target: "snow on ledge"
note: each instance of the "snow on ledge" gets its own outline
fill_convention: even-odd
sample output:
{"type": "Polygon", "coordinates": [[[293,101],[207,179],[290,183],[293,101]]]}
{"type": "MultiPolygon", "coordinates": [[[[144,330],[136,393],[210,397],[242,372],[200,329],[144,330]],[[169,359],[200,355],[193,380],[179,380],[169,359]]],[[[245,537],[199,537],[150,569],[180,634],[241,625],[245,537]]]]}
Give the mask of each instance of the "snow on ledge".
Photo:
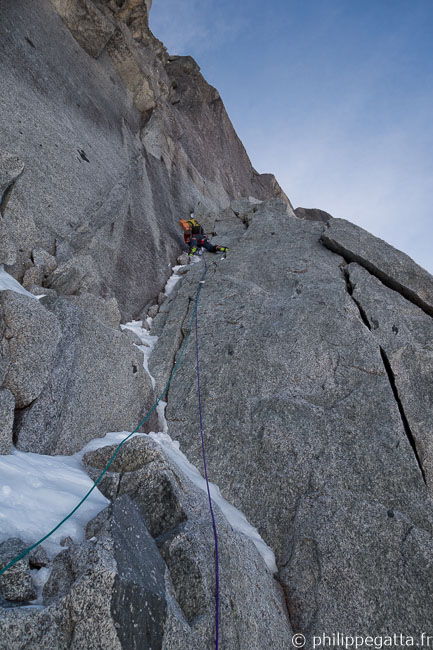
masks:
{"type": "MultiPolygon", "coordinates": [[[[149,371],[148,362],[154,347],[159,337],[150,335],[149,331],[142,327],[143,323],[140,319],[140,321],[131,321],[125,324],[121,324],[120,326],[122,330],[128,329],[132,331],[140,338],[142,345],[134,344],[143,354],[143,367],[151,380],[153,388],[155,388],[155,380],[149,371]]],[[[148,317],[147,321],[150,327],[153,319],[148,317]]]]}
{"type": "MultiPolygon", "coordinates": [[[[256,528],[251,525],[244,514],[227,501],[223,497],[218,486],[209,482],[211,498],[217,504],[232,527],[235,530],[252,541],[265,562],[270,571],[275,574],[278,571],[274,554],[271,548],[264,542],[256,528]]],[[[180,450],[178,441],[173,441],[167,433],[156,433],[152,432],[147,435],[163,447],[169,457],[198,488],[207,493],[207,489],[206,482],[195,466],[190,463],[186,457],[180,450]]]]}
{"type": "MultiPolygon", "coordinates": [[[[14,536],[21,539],[30,546],[35,543],[52,529],[69,514],[92,486],[93,482],[82,467],[81,459],[83,451],[71,456],[49,456],[15,450],[11,455],[0,456],[0,543],[14,536]]],[[[65,537],[71,537],[74,542],[84,541],[84,529],[88,521],[108,505],[109,501],[95,488],[83,505],[51,536],[42,545],[51,557],[63,550],[59,542],[65,537]]]]}

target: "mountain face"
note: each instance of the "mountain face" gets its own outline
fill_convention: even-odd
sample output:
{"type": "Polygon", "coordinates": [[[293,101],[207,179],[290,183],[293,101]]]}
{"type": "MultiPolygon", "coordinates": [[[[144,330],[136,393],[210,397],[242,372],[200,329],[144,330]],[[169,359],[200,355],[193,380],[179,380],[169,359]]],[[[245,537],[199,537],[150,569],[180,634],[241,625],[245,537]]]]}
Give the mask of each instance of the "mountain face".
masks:
{"type": "MultiPolygon", "coordinates": [[[[292,648],[292,634],[304,634],[308,648],[321,633],[389,637],[398,631],[417,640],[432,622],[433,483],[432,406],[433,384],[433,278],[403,253],[351,223],[315,209],[293,208],[272,175],[257,175],[233,129],[217,91],[205,82],[193,58],[171,56],[147,28],[151,0],[42,0],[36,4],[19,0],[2,7],[0,48],[2,80],[0,174],[0,264],[33,295],[0,291],[0,451],[69,456],[110,431],[133,431],[168,385],[165,414],[169,434],[196,467],[202,464],[194,342],[187,339],[199,286],[198,320],[202,412],[208,474],[231,504],[242,511],[275,554],[276,568],[269,568],[248,536],[237,531],[215,504],[220,560],[220,643],[225,650],[292,648]],[[227,257],[209,254],[177,270],[181,277],[170,294],[164,286],[184,246],[177,221],[193,212],[217,243],[231,247],[227,257]],[[119,325],[133,318],[145,319],[156,342],[146,369],[143,364],[143,340],[119,325]]],[[[0,638],[8,649],[167,649],[215,647],[214,549],[207,497],[153,437],[140,435],[127,441],[98,486],[111,503],[88,523],[83,540],[64,539],[64,549],[52,558],[40,546],[0,577],[0,638]],[[44,589],[37,605],[29,609],[37,585],[44,589]]],[[[83,455],[84,468],[95,481],[116,449],[108,443],[83,455]]],[[[7,531],[0,528],[0,567],[5,565],[36,539],[17,539],[7,531]]],[[[139,431],[158,431],[165,422],[152,414],[139,431]]]]}

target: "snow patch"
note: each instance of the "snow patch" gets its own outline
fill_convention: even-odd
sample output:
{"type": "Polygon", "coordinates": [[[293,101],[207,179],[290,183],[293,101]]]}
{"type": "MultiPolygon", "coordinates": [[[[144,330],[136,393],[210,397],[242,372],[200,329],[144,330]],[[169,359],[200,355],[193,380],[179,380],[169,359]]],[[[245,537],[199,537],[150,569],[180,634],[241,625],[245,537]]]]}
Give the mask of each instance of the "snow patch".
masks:
{"type": "MultiPolygon", "coordinates": [[[[212,483],[208,483],[212,500],[218,505],[233,529],[240,533],[252,541],[265,562],[270,571],[275,574],[278,571],[274,554],[270,547],[268,547],[261,537],[256,528],[250,524],[244,514],[228,502],[224,498],[221,494],[219,487],[212,483]]],[[[147,435],[163,447],[169,457],[186,475],[193,483],[203,491],[207,493],[207,489],[206,482],[195,466],[190,463],[186,457],[180,450],[179,441],[173,441],[167,433],[156,433],[152,432],[147,435]]]]}
{"type": "Polygon", "coordinates": [[[44,296],[35,296],[29,292],[14,278],[4,270],[4,266],[2,263],[0,266],[0,291],[7,290],[11,290],[17,293],[20,293],[36,299],[43,297],[44,296]]]}
{"type": "MultiPolygon", "coordinates": [[[[4,541],[12,537],[18,537],[31,546],[46,534],[70,513],[94,484],[82,467],[81,459],[83,451],[71,456],[48,456],[14,450],[12,455],[0,456],[0,541],[4,541]]],[[[84,528],[88,522],[110,502],[95,488],[88,498],[73,516],[69,519],[42,544],[51,558],[62,550],[60,540],[69,535],[75,543],[84,540],[84,528]]]]}
{"type": "Polygon", "coordinates": [[[181,279],[181,275],[178,274],[178,271],[184,266],[180,265],[176,265],[178,266],[174,266],[172,270],[173,272],[169,279],[167,280],[163,293],[168,297],[173,290],[178,281],[181,279]]]}
{"type": "Polygon", "coordinates": [[[156,409],[158,417],[158,422],[161,432],[166,433],[168,432],[168,424],[165,415],[165,410],[167,405],[167,401],[160,400],[158,404],[156,409]]]}
{"type": "Polygon", "coordinates": [[[31,573],[33,583],[36,588],[37,596],[35,600],[31,601],[32,605],[36,605],[43,606],[43,589],[51,573],[51,567],[42,567],[39,569],[34,569],[30,570],[30,575],[31,573]]]}
{"type": "MultiPolygon", "coordinates": [[[[158,336],[151,336],[148,330],[142,327],[143,323],[140,319],[140,321],[132,321],[125,324],[120,324],[121,330],[128,329],[132,331],[140,338],[142,345],[135,344],[138,349],[140,349],[143,354],[143,366],[151,380],[153,388],[155,388],[155,381],[149,370],[148,366],[149,358],[158,339],[158,336]]],[[[149,316],[146,320],[149,326],[151,326],[152,320],[149,316]]]]}

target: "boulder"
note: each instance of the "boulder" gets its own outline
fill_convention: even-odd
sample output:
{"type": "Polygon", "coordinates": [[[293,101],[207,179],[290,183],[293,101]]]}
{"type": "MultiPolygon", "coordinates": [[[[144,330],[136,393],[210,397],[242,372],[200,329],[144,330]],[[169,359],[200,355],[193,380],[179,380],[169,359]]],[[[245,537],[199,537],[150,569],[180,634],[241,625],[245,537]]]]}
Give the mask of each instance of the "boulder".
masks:
{"type": "MultiPolygon", "coordinates": [[[[49,297],[41,299],[45,308],[60,323],[61,335],[53,368],[45,389],[31,408],[22,414],[17,435],[17,446],[20,450],[48,454],[70,454],[79,450],[91,439],[104,435],[108,431],[131,430],[138,426],[153,404],[153,392],[150,379],[143,367],[142,353],[120,332],[106,326],[99,320],[64,298],[49,297]]],[[[148,431],[156,422],[156,415],[145,423],[148,431]]]]}
{"type": "Polygon", "coordinates": [[[183,252],[182,254],[178,256],[177,260],[176,260],[178,265],[185,265],[189,263],[189,257],[187,252],[183,252]]]}
{"type": "MultiPolygon", "coordinates": [[[[128,440],[120,449],[114,461],[110,466],[110,472],[126,473],[135,471],[156,460],[163,461],[163,456],[158,446],[139,435],[128,440]]],[[[99,448],[93,451],[86,452],[83,457],[83,462],[86,467],[90,466],[99,469],[104,469],[117,447],[117,445],[112,445],[99,448]]]]}
{"type": "Polygon", "coordinates": [[[46,567],[50,564],[50,560],[48,554],[42,546],[37,546],[36,548],[29,552],[28,557],[29,561],[29,565],[31,569],[38,569],[46,567]]]}
{"type": "Polygon", "coordinates": [[[383,284],[400,293],[409,300],[418,305],[428,313],[433,316],[433,276],[413,261],[410,257],[379,238],[374,236],[363,229],[343,219],[333,219],[321,236],[322,243],[331,250],[339,254],[348,262],[356,262],[368,270],[371,274],[376,276],[383,284]]]}
{"type": "MultiPolygon", "coordinates": [[[[36,590],[33,584],[29,570],[29,561],[27,555],[17,562],[0,577],[0,596],[9,601],[24,603],[36,598],[36,590]]],[[[0,569],[3,569],[7,564],[21,553],[27,546],[23,541],[17,538],[11,538],[0,544],[0,569]]]]}
{"type": "Polygon", "coordinates": [[[8,340],[8,352],[10,363],[3,382],[3,386],[11,391],[15,398],[16,408],[26,407],[38,397],[42,391],[50,376],[61,334],[60,327],[56,317],[51,313],[38,301],[13,291],[1,291],[0,296],[0,303],[2,310],[2,317],[7,329],[5,335],[8,340]]]}
{"type": "Polygon", "coordinates": [[[43,249],[41,248],[35,248],[32,252],[32,258],[35,265],[36,266],[42,269],[44,274],[49,274],[53,272],[57,267],[57,262],[55,257],[43,249]]]}
{"type": "Polygon", "coordinates": [[[97,295],[102,289],[102,282],[98,268],[93,258],[89,255],[78,255],[59,265],[49,277],[46,283],[49,288],[53,288],[59,293],[69,295],[76,295],[82,293],[92,293],[97,295]]]}
{"type": "Polygon", "coordinates": [[[8,390],[0,387],[0,454],[10,454],[12,450],[13,428],[14,418],[15,400],[13,394],[8,390]]]}
{"type": "Polygon", "coordinates": [[[155,318],[158,313],[160,304],[155,304],[150,307],[147,313],[150,318],[155,318]]]}
{"type": "Polygon", "coordinates": [[[332,215],[322,210],[314,208],[305,208],[299,207],[294,210],[295,215],[299,218],[314,221],[327,222],[333,219],[332,215]]]}
{"type": "MultiPolygon", "coordinates": [[[[26,191],[25,184],[26,175],[24,175],[10,189],[7,193],[7,199],[4,200],[2,209],[5,228],[4,232],[5,240],[1,245],[3,249],[9,251],[10,257],[3,262],[8,265],[8,272],[17,279],[21,280],[25,271],[31,265],[31,253],[36,241],[38,237],[38,233],[33,216],[33,211],[29,210],[27,206],[29,197],[26,191]]],[[[30,196],[34,193],[30,191],[30,196]]]]}
{"type": "MultiPolygon", "coordinates": [[[[182,499],[181,494],[172,471],[167,468],[162,454],[157,445],[137,436],[124,444],[115,460],[110,467],[110,471],[120,473],[117,495],[126,495],[132,498],[140,510],[149,531],[153,537],[157,537],[175,528],[187,519],[184,509],[181,504],[182,499]]],[[[116,447],[108,447],[96,452],[89,452],[83,459],[86,464],[96,466],[99,470],[105,467],[116,447]]]]}
{"type": "MultiPolygon", "coordinates": [[[[0,628],[1,638],[7,641],[7,650],[30,650],[34,648],[41,650],[67,650],[71,648],[67,622],[65,613],[60,606],[56,608],[42,608],[38,607],[30,608],[15,607],[6,609],[0,608],[0,628]]],[[[105,650],[109,647],[105,645],[105,650]]],[[[102,650],[102,646],[98,647],[102,650]]]]}
{"type": "Polygon", "coordinates": [[[24,274],[22,283],[25,288],[29,290],[33,286],[38,286],[42,285],[44,278],[44,273],[42,268],[38,266],[34,265],[27,269],[24,274]]]}

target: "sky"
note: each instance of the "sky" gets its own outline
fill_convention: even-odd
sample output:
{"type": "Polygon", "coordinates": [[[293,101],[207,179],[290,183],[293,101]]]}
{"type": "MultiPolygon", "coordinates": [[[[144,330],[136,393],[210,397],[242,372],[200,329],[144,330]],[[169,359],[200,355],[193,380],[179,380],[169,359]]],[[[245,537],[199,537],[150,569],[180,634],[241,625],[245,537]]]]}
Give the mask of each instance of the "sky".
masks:
{"type": "Polygon", "coordinates": [[[235,128],[257,171],[273,173],[295,207],[320,208],[335,216],[348,219],[407,253],[433,274],[432,236],[433,232],[433,0],[270,0],[266,3],[252,0],[154,0],[150,15],[150,27],[172,54],[189,54],[196,59],[206,80],[218,89],[235,128]]]}

